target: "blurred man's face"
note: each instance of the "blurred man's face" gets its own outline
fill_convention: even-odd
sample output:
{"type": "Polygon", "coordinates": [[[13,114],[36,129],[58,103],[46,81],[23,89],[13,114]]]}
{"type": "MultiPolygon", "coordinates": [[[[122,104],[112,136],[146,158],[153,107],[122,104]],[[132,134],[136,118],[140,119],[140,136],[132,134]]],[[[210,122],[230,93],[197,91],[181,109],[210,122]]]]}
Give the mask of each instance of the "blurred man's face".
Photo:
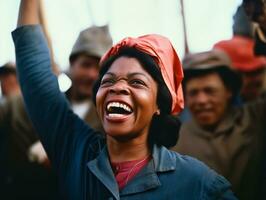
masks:
{"type": "Polygon", "coordinates": [[[82,54],[77,57],[72,63],[72,64],[70,68],[70,76],[72,80],[72,86],[74,98],[77,100],[83,100],[89,98],[91,98],[92,94],[92,89],[94,81],[98,78],[99,70],[99,59],[94,57],[87,56],[82,54]]]}
{"type": "Polygon", "coordinates": [[[210,73],[212,74],[207,74],[203,76],[191,78],[191,79],[187,81],[185,91],[185,97],[186,103],[191,112],[192,115],[196,122],[203,128],[207,129],[211,129],[215,127],[221,120],[225,113],[228,106],[229,100],[231,98],[232,94],[225,86],[220,77],[217,73],[210,73]]]}
{"type": "Polygon", "coordinates": [[[20,93],[20,88],[15,74],[4,74],[6,75],[1,75],[0,78],[1,87],[2,95],[7,97],[12,95],[16,95],[20,93]]]}
{"type": "Polygon", "coordinates": [[[241,95],[245,101],[250,101],[256,99],[261,96],[264,90],[264,83],[265,75],[265,71],[264,69],[257,72],[252,72],[242,73],[243,86],[242,88],[241,95]]]}

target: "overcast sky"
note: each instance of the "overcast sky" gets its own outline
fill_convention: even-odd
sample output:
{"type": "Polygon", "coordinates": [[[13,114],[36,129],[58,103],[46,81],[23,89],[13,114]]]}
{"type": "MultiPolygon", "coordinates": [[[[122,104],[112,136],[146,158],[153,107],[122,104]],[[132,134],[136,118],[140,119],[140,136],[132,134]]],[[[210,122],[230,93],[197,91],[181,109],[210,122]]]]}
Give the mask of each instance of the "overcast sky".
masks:
{"type": "MultiPolygon", "coordinates": [[[[52,40],[56,60],[62,70],[66,70],[68,66],[68,59],[72,46],[81,30],[93,24],[98,25],[103,25],[109,23],[111,34],[115,42],[127,36],[137,36],[149,33],[156,33],[161,34],[170,38],[181,58],[184,54],[183,34],[179,0],[45,0],[44,3],[48,27],[52,40]]],[[[237,7],[241,2],[241,0],[184,0],[187,25],[189,46],[192,52],[198,52],[210,49],[215,42],[224,39],[229,39],[232,35],[232,17],[237,7]]],[[[20,0],[0,0],[0,66],[6,62],[15,60],[14,49],[10,33],[15,28],[19,4],[20,0]]]]}

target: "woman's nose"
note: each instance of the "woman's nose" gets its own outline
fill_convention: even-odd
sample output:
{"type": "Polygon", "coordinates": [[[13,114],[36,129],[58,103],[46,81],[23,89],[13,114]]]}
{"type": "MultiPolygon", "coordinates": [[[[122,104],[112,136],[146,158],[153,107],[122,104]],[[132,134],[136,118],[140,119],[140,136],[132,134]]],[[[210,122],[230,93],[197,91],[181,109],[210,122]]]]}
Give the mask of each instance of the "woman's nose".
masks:
{"type": "Polygon", "coordinates": [[[117,81],[114,85],[111,86],[109,91],[110,93],[121,94],[128,95],[129,93],[129,91],[128,86],[126,81],[122,80],[119,80],[121,81],[117,81]]]}

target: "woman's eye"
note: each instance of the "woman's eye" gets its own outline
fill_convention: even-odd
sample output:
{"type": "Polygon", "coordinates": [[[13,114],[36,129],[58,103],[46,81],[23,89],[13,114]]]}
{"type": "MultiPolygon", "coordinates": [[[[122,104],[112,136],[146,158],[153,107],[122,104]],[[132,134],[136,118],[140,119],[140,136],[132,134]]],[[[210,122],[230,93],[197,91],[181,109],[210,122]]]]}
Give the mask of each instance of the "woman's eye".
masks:
{"type": "Polygon", "coordinates": [[[136,79],[132,80],[130,82],[131,85],[145,85],[145,84],[142,80],[136,79]]]}
{"type": "Polygon", "coordinates": [[[101,85],[111,84],[115,83],[115,80],[113,79],[104,79],[101,81],[101,85]]]}

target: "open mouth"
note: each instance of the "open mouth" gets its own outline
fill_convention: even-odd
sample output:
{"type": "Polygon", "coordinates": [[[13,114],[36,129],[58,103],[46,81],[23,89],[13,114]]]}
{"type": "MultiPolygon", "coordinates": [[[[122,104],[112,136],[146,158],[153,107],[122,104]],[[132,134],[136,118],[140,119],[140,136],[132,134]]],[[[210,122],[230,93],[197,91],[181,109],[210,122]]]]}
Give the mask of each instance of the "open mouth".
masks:
{"type": "Polygon", "coordinates": [[[133,112],[132,108],[128,105],[124,103],[118,102],[109,102],[106,107],[107,115],[111,117],[116,117],[129,115],[133,112]]]}

